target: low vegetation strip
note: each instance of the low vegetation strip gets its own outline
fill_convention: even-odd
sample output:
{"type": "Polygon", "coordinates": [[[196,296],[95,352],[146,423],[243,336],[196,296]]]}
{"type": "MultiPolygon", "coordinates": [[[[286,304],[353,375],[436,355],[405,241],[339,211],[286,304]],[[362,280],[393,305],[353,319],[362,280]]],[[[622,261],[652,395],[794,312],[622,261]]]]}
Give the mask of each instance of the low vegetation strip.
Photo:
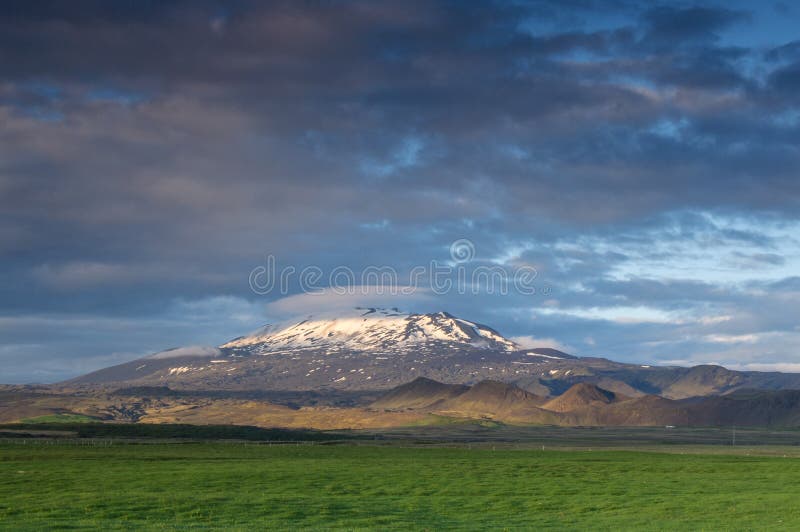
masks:
{"type": "Polygon", "coordinates": [[[58,413],[59,414],[46,415],[30,418],[21,419],[21,423],[33,424],[37,424],[68,423],[66,424],[77,423],[88,423],[99,422],[99,419],[92,417],[78,414],[74,414],[58,413]]]}
{"type": "Polygon", "coordinates": [[[47,436],[60,433],[79,438],[163,439],[200,440],[288,441],[331,441],[357,438],[357,436],[341,433],[326,432],[311,430],[298,430],[232,425],[143,424],[82,423],[84,422],[49,421],[45,422],[6,424],[0,424],[0,437],[19,436],[35,436],[40,435],[47,436]]]}
{"type": "Polygon", "coordinates": [[[383,446],[275,446],[206,443],[190,445],[153,444],[100,447],[0,444],[0,527],[15,530],[57,528],[136,529],[407,529],[566,528],[589,529],[797,529],[800,525],[800,461],[787,458],[712,455],[677,455],[616,451],[575,452],[413,448],[383,446]]]}

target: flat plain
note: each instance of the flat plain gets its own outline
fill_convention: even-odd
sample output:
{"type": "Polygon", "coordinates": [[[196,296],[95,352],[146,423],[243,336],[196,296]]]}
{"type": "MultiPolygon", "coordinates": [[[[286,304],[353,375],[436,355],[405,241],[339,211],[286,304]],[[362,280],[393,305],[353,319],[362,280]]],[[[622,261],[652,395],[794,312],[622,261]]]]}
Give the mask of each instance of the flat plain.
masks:
{"type": "Polygon", "coordinates": [[[800,462],[796,448],[771,446],[733,448],[714,445],[655,445],[652,453],[607,446],[591,449],[584,444],[574,450],[520,448],[497,441],[438,445],[412,444],[408,440],[337,443],[323,441],[288,443],[198,441],[162,443],[97,439],[17,439],[0,442],[0,528],[17,530],[40,529],[500,529],[625,529],[670,530],[797,529],[800,525],[800,462]]]}

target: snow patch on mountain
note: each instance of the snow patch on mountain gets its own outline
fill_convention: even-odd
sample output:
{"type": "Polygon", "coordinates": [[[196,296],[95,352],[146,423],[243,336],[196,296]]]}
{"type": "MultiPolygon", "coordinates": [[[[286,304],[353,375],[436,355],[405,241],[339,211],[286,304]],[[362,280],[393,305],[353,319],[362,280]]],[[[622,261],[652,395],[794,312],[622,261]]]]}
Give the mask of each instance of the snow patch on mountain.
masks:
{"type": "Polygon", "coordinates": [[[561,357],[555,356],[538,353],[530,352],[525,354],[528,356],[533,357],[539,357],[543,358],[560,360],[563,358],[561,357]]]}
{"type": "Polygon", "coordinates": [[[266,326],[249,335],[235,339],[221,346],[221,348],[258,348],[259,352],[265,353],[289,349],[338,348],[361,351],[368,351],[409,348],[419,344],[444,343],[474,347],[491,348],[506,351],[517,350],[518,346],[489,327],[457,318],[445,312],[426,314],[412,314],[400,312],[396,309],[360,308],[349,314],[321,315],[266,326]]]}

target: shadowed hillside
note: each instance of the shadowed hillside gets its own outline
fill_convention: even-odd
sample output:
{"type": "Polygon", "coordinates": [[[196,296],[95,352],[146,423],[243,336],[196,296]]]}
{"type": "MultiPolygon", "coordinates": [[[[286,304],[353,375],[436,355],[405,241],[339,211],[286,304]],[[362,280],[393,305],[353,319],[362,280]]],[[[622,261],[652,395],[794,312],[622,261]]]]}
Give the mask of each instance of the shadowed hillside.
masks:
{"type": "Polygon", "coordinates": [[[411,409],[432,408],[440,405],[444,402],[460,395],[470,390],[469,386],[457,384],[446,384],[422,377],[418,378],[406,384],[399,386],[383,396],[372,404],[373,408],[396,409],[411,409]]]}
{"type": "Polygon", "coordinates": [[[560,412],[566,412],[597,404],[605,405],[629,398],[619,395],[589,383],[578,383],[569,388],[565,393],[552,400],[547,402],[543,407],[549,410],[560,412]]]}
{"type": "Polygon", "coordinates": [[[372,408],[388,408],[394,410],[406,410],[452,416],[489,418],[510,423],[552,424],[578,426],[657,426],[661,425],[692,426],[720,426],[737,424],[743,426],[800,426],[800,391],[740,391],[724,396],[699,397],[680,401],[654,395],[628,397],[585,382],[575,384],[558,397],[548,400],[512,385],[494,381],[482,381],[471,387],[459,387],[418,379],[387,394],[391,401],[380,399],[372,404],[372,408]],[[431,401],[432,397],[440,398],[445,391],[451,395],[450,399],[431,401]],[[414,392],[416,388],[429,394],[418,398],[414,392]]]}

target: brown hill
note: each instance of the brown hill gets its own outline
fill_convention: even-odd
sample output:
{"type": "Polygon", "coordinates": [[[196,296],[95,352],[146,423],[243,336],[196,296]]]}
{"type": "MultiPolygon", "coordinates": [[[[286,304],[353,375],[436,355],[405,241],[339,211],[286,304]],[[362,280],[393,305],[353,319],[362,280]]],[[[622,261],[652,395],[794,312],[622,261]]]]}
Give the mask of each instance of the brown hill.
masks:
{"type": "Polygon", "coordinates": [[[602,403],[596,402],[563,414],[564,424],[571,425],[602,426],[643,426],[686,425],[688,417],[686,410],[676,401],[653,395],[645,396],[609,403],[602,403]]]}
{"type": "Polygon", "coordinates": [[[699,365],[690,368],[676,380],[662,389],[661,396],[672,398],[682,398],[723,394],[736,389],[747,383],[747,379],[742,373],[730,370],[720,366],[712,365],[699,365]]]}
{"type": "Polygon", "coordinates": [[[446,401],[463,394],[469,390],[469,386],[457,384],[447,384],[423,377],[419,377],[410,382],[396,387],[371,404],[371,408],[398,410],[411,409],[416,410],[434,408],[446,401]]]}
{"type": "Polygon", "coordinates": [[[442,414],[469,417],[485,417],[508,422],[535,423],[559,423],[556,415],[541,408],[546,399],[521,389],[517,386],[496,381],[483,381],[476,384],[463,393],[445,402],[438,406],[437,412],[442,414]]]}
{"type": "Polygon", "coordinates": [[[445,384],[425,378],[417,378],[412,382],[399,386],[369,405],[374,409],[413,410],[450,416],[494,419],[511,422],[538,423],[558,423],[555,415],[540,408],[546,399],[526,391],[514,385],[495,381],[482,381],[472,386],[445,384]]]}
{"type": "Polygon", "coordinates": [[[624,400],[628,398],[586,382],[582,382],[572,386],[563,394],[549,401],[543,405],[545,409],[558,412],[567,412],[588,406],[595,405],[603,405],[624,400]]]}
{"type": "Polygon", "coordinates": [[[800,426],[800,390],[785,390],[773,391],[751,390],[742,390],[723,396],[707,397],[685,402],[689,418],[686,424],[697,425],[706,425],[729,426],[733,425],[748,426],[800,426]]]}
{"type": "Polygon", "coordinates": [[[570,425],[607,426],[648,426],[686,424],[687,417],[686,410],[677,402],[654,395],[649,395],[631,398],[585,382],[575,384],[563,394],[545,403],[543,408],[562,414],[562,423],[570,425]]]}
{"type": "Polygon", "coordinates": [[[454,399],[449,401],[446,406],[455,404],[476,409],[484,408],[496,410],[512,407],[524,404],[538,407],[545,403],[545,399],[522,389],[514,385],[492,380],[484,380],[468,388],[465,392],[459,395],[454,399]]]}
{"type": "Polygon", "coordinates": [[[408,409],[441,415],[477,418],[489,418],[510,423],[523,423],[598,426],[649,426],[687,424],[687,409],[678,402],[652,395],[632,398],[606,390],[589,383],[576,383],[559,397],[549,400],[526,391],[514,385],[495,381],[482,381],[460,393],[452,386],[425,379],[417,379],[411,383],[399,387],[374,403],[373,407],[390,404],[396,409],[408,409]],[[447,392],[455,394],[446,400],[434,402],[430,398],[437,398],[447,392]]]}

